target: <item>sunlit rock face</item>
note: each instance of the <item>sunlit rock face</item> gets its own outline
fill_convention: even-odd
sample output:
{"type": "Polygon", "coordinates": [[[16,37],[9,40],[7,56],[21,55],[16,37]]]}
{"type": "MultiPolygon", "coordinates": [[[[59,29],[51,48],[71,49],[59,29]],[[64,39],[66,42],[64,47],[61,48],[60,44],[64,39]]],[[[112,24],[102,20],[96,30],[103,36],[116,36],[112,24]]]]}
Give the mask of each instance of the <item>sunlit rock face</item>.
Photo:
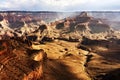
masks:
{"type": "Polygon", "coordinates": [[[43,80],[43,60],[44,62],[46,58],[47,60],[46,52],[45,54],[44,50],[34,50],[29,47],[32,46],[22,40],[23,39],[13,39],[0,40],[0,80],[9,80],[7,79],[12,80],[14,79],[19,80],[39,80],[37,79],[43,80]],[[7,41],[9,40],[9,42],[7,41]]]}

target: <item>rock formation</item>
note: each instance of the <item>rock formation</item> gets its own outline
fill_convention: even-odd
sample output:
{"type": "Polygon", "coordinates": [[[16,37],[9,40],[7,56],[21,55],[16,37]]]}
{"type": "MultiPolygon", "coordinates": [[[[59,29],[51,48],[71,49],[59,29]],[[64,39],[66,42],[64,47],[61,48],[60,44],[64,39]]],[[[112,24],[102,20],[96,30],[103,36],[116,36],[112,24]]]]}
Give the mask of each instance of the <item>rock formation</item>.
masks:
{"type": "Polygon", "coordinates": [[[37,16],[42,14],[38,14],[34,16],[33,14],[23,13],[1,13],[1,17],[0,26],[1,36],[3,35],[7,35],[9,37],[19,37],[23,36],[31,40],[37,41],[40,42],[44,37],[48,39],[61,39],[71,41],[78,41],[83,40],[80,38],[84,36],[92,39],[107,39],[112,36],[108,36],[110,35],[115,36],[116,33],[112,35],[113,31],[114,32],[112,28],[107,24],[104,23],[102,19],[98,19],[91,16],[86,12],[83,12],[79,15],[78,15],[71,17],[66,18],[53,22],[51,22],[48,24],[40,19],[40,17],[38,20],[37,16]],[[44,24],[47,28],[44,32],[42,29],[42,28],[44,24]],[[38,37],[35,39],[36,36],[40,36],[38,37]],[[34,39],[31,39],[32,38],[34,39]]]}
{"type": "Polygon", "coordinates": [[[42,50],[33,50],[26,44],[28,43],[24,44],[19,40],[20,41],[16,41],[15,39],[10,39],[8,43],[8,40],[1,40],[0,43],[1,44],[0,49],[0,80],[16,80],[14,79],[21,80],[39,80],[37,79],[43,80],[43,69],[44,63],[47,58],[46,53],[42,50]],[[27,52],[30,51],[32,52],[27,52]]]}

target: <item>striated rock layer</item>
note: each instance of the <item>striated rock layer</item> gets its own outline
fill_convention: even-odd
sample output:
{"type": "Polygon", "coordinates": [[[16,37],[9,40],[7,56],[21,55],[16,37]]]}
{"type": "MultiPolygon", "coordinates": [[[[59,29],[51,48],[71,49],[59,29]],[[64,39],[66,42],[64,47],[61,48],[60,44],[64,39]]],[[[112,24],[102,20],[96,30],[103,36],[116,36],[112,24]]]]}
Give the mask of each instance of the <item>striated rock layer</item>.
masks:
{"type": "Polygon", "coordinates": [[[43,80],[43,65],[45,60],[47,56],[45,55],[46,53],[42,50],[34,50],[29,47],[27,43],[24,43],[19,40],[17,41],[13,39],[14,40],[9,40],[9,43],[8,40],[1,40],[0,43],[1,44],[0,47],[0,80],[36,80],[40,79],[38,80],[43,80]]]}

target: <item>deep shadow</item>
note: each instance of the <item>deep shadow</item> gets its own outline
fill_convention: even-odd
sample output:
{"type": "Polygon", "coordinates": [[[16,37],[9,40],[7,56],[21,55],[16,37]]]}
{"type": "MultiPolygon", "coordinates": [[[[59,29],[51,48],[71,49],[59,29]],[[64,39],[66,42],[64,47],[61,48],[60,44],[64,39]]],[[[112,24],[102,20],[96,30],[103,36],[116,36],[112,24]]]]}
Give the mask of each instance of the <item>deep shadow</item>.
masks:
{"type": "Polygon", "coordinates": [[[96,53],[99,55],[105,58],[103,59],[105,60],[112,63],[120,63],[120,51],[107,52],[106,50],[106,52],[96,53]]]}
{"type": "Polygon", "coordinates": [[[82,40],[81,45],[80,43],[77,47],[82,49],[85,50],[89,51],[89,48],[93,49],[90,51],[94,52],[99,55],[103,57],[106,61],[111,62],[120,63],[120,45],[118,44],[120,40],[119,39],[115,39],[103,40],[92,40],[88,38],[84,37],[83,38],[83,42],[82,40]],[[105,48],[109,49],[106,51],[99,51],[96,49],[91,47],[95,46],[94,47],[96,46],[105,48]]]}
{"type": "Polygon", "coordinates": [[[45,80],[79,80],[76,75],[72,73],[69,66],[65,65],[65,63],[60,61],[61,60],[49,60],[47,63],[46,67],[45,68],[45,80]]]}
{"type": "Polygon", "coordinates": [[[109,72],[104,76],[102,80],[120,80],[120,68],[118,69],[116,69],[109,72]]]}

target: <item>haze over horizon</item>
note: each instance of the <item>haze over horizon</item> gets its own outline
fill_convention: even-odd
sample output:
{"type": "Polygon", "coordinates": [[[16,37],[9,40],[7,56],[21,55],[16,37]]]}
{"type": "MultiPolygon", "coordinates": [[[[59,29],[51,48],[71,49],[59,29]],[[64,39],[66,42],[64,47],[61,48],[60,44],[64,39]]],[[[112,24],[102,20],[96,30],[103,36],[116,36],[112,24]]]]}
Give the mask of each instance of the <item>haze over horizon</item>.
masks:
{"type": "Polygon", "coordinates": [[[64,11],[68,12],[79,11],[120,11],[120,4],[119,6],[120,1],[118,0],[102,0],[104,1],[100,0],[102,1],[98,0],[73,0],[75,1],[71,0],[18,0],[20,1],[16,0],[0,0],[0,11],[64,11]]]}

